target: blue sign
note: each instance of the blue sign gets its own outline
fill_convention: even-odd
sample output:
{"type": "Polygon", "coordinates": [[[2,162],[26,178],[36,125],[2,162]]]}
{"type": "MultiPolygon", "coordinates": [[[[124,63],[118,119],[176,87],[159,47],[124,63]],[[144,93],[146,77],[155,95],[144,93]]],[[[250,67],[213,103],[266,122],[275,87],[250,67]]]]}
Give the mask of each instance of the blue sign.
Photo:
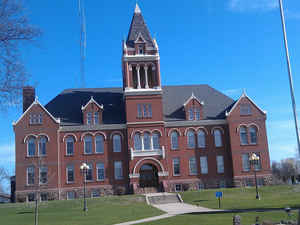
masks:
{"type": "Polygon", "coordinates": [[[223,196],[223,192],[216,192],[216,196],[217,198],[221,198],[223,196]]]}

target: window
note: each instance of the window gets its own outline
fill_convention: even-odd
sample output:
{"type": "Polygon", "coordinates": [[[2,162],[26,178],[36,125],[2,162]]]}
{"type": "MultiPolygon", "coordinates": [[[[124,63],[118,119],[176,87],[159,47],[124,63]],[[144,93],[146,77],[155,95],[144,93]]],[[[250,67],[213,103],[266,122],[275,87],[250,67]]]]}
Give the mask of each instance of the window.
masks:
{"type": "Polygon", "coordinates": [[[205,140],[205,134],[203,130],[199,130],[197,134],[198,147],[201,148],[205,148],[206,143],[205,140]]]}
{"type": "Polygon", "coordinates": [[[87,166],[88,164],[89,169],[87,169],[86,174],[86,181],[92,181],[93,180],[93,176],[92,171],[93,171],[93,167],[92,163],[88,163],[87,166]]]}
{"type": "Polygon", "coordinates": [[[175,184],[175,191],[178,192],[182,191],[182,185],[180,184],[175,184]]]}
{"type": "Polygon", "coordinates": [[[195,148],[195,135],[193,131],[189,130],[187,134],[187,136],[188,148],[195,148]]]}
{"type": "Polygon", "coordinates": [[[46,167],[41,167],[39,170],[39,176],[40,180],[39,183],[42,184],[47,184],[48,180],[48,168],[46,167]]]}
{"type": "Polygon", "coordinates": [[[121,136],[119,135],[114,135],[113,138],[113,152],[121,152],[121,136]]]}
{"type": "Polygon", "coordinates": [[[250,104],[241,104],[240,107],[240,115],[251,115],[252,111],[251,113],[251,108],[250,104]]]}
{"type": "Polygon", "coordinates": [[[27,156],[35,156],[35,147],[36,149],[35,143],[35,139],[34,137],[30,137],[27,142],[27,156]]]}
{"type": "Polygon", "coordinates": [[[195,120],[200,120],[200,109],[199,108],[195,108],[195,120]]]}
{"type": "Polygon", "coordinates": [[[67,148],[66,154],[69,155],[73,155],[74,153],[74,138],[72,136],[68,136],[70,137],[67,137],[66,142],[66,150],[67,148]]]}
{"type": "Polygon", "coordinates": [[[250,143],[253,144],[257,144],[257,128],[255,126],[251,126],[249,130],[250,130],[250,143]]]}
{"type": "Polygon", "coordinates": [[[42,113],[37,113],[39,114],[35,113],[31,113],[29,116],[29,124],[42,124],[43,120],[43,116],[42,113]]]}
{"type": "Polygon", "coordinates": [[[255,170],[257,171],[261,170],[261,158],[259,153],[255,153],[259,158],[259,160],[255,162],[254,167],[255,170]]]}
{"type": "Polygon", "coordinates": [[[95,138],[96,153],[104,153],[104,139],[102,135],[97,135],[95,138]]]}
{"type": "Polygon", "coordinates": [[[250,171],[250,166],[249,155],[247,154],[242,154],[242,161],[243,171],[247,172],[250,171]]]}
{"type": "Polygon", "coordinates": [[[224,173],[224,160],[223,156],[217,156],[217,173],[224,173]]]}
{"type": "Polygon", "coordinates": [[[180,159],[178,158],[173,158],[173,176],[179,176],[180,174],[180,159]]]}
{"type": "Polygon", "coordinates": [[[67,200],[70,200],[75,199],[75,192],[73,191],[68,191],[67,194],[67,200]]]}
{"type": "Polygon", "coordinates": [[[123,177],[122,162],[120,161],[115,161],[114,164],[114,168],[115,178],[116,180],[120,180],[124,178],[123,177]]]}
{"type": "Polygon", "coordinates": [[[174,150],[179,148],[178,143],[178,133],[175,131],[174,130],[171,134],[171,149],[173,149],[174,150]]]}
{"type": "Polygon", "coordinates": [[[189,120],[194,120],[193,108],[189,108],[188,114],[189,118],[189,120]]]}
{"type": "Polygon", "coordinates": [[[198,184],[198,190],[202,190],[205,189],[205,184],[201,182],[199,183],[198,184]]]}
{"type": "Polygon", "coordinates": [[[151,119],[152,115],[152,108],[151,104],[148,104],[148,117],[150,117],[151,119]]]}
{"type": "Polygon", "coordinates": [[[69,167],[68,165],[66,170],[67,174],[67,183],[70,183],[74,182],[74,166],[73,165],[69,165],[69,167]]]}
{"type": "Polygon", "coordinates": [[[158,132],[154,132],[152,135],[153,147],[153,149],[160,149],[160,134],[158,132]]]}
{"type": "Polygon", "coordinates": [[[200,164],[201,172],[202,174],[206,174],[208,173],[208,169],[207,158],[206,156],[202,156],[201,158],[200,156],[200,164]]]}
{"type": "Polygon", "coordinates": [[[48,201],[48,193],[41,193],[40,196],[40,200],[43,201],[48,201]]]}
{"type": "Polygon", "coordinates": [[[138,53],[140,54],[144,54],[144,50],[142,45],[141,44],[138,48],[138,53]]]}
{"type": "Polygon", "coordinates": [[[47,138],[44,136],[42,136],[39,140],[38,146],[39,148],[39,155],[44,156],[48,153],[46,153],[46,148],[47,138]]]}
{"type": "Polygon", "coordinates": [[[247,128],[245,126],[241,126],[240,129],[240,139],[241,145],[247,145],[248,143],[247,128]]]}
{"type": "Polygon", "coordinates": [[[143,116],[146,117],[148,116],[147,105],[145,104],[143,104],[143,116]]]}
{"type": "Polygon", "coordinates": [[[88,125],[92,124],[92,114],[93,113],[89,112],[87,114],[87,123],[88,125]]]}
{"type": "Polygon", "coordinates": [[[142,150],[142,142],[141,137],[139,133],[136,133],[134,136],[134,149],[137,150],[142,150]]]}
{"type": "Polygon", "coordinates": [[[99,181],[103,181],[105,178],[105,174],[104,163],[98,163],[96,164],[97,172],[97,180],[99,181]]]}
{"type": "Polygon", "coordinates": [[[214,136],[215,146],[218,147],[222,147],[222,138],[221,131],[219,129],[215,129],[214,132],[214,136]]]}
{"type": "Polygon", "coordinates": [[[35,193],[28,193],[27,198],[29,202],[34,201],[35,201],[35,193]]]}
{"type": "Polygon", "coordinates": [[[197,158],[193,157],[189,159],[189,171],[190,175],[197,175],[197,170],[196,159],[197,158]]]}
{"type": "Polygon", "coordinates": [[[94,124],[99,124],[99,112],[94,112],[94,124]]]}
{"type": "Polygon", "coordinates": [[[138,116],[138,118],[142,118],[143,116],[142,109],[142,105],[141,104],[137,104],[138,116]]]}
{"type": "Polygon", "coordinates": [[[33,185],[35,182],[35,167],[33,166],[31,166],[27,168],[27,185],[33,185]]]}
{"type": "Polygon", "coordinates": [[[143,136],[144,145],[144,149],[147,150],[151,150],[151,138],[149,133],[147,132],[145,132],[143,136]]]}
{"type": "Polygon", "coordinates": [[[92,136],[88,135],[84,137],[84,153],[87,154],[92,154],[92,136]]]}
{"type": "Polygon", "coordinates": [[[41,124],[42,124],[42,122],[43,118],[41,113],[39,114],[38,115],[38,123],[41,124]]]}
{"type": "Polygon", "coordinates": [[[224,180],[220,180],[219,184],[219,188],[226,188],[226,181],[224,180]]]}

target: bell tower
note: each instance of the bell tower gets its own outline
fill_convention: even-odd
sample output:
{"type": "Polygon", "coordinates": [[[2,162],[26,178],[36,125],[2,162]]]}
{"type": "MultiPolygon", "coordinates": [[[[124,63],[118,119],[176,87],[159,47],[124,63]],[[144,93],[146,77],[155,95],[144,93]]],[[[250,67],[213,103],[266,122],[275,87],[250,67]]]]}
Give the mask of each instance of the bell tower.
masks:
{"type": "Polygon", "coordinates": [[[126,41],[123,41],[123,55],[122,59],[123,79],[123,87],[125,93],[135,91],[139,92],[161,90],[160,67],[159,63],[160,59],[158,50],[158,46],[155,39],[152,38],[145,22],[138,4],[136,4],[127,39],[126,41]]]}

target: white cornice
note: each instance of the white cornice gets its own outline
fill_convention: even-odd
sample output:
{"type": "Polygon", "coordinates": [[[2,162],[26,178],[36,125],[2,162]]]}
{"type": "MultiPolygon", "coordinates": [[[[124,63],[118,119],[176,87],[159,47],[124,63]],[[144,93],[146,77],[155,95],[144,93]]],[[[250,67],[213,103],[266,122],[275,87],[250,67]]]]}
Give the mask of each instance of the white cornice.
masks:
{"type": "Polygon", "coordinates": [[[219,125],[228,124],[227,120],[201,120],[197,121],[195,120],[191,121],[187,120],[185,121],[175,121],[165,122],[165,127],[178,127],[195,126],[213,125],[219,125]]]}
{"type": "Polygon", "coordinates": [[[123,58],[124,61],[139,61],[137,62],[144,61],[150,61],[159,60],[160,58],[160,56],[158,55],[124,55],[123,58]]]}

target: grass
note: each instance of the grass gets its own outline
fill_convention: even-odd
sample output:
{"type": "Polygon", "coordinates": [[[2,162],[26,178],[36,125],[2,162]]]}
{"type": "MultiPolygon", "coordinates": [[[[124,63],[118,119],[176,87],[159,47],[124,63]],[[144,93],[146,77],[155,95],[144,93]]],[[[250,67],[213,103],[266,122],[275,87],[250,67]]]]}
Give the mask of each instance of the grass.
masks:
{"type": "Polygon", "coordinates": [[[300,207],[300,185],[289,186],[285,185],[286,186],[269,186],[259,187],[259,192],[261,200],[255,199],[256,193],[254,187],[248,188],[237,188],[215,189],[209,189],[201,191],[195,191],[183,192],[181,195],[184,202],[209,208],[218,209],[218,202],[215,196],[216,191],[223,191],[223,197],[221,200],[221,209],[242,209],[265,208],[284,208],[288,206],[291,207],[300,207]]]}
{"type": "MultiPolygon", "coordinates": [[[[187,214],[159,220],[145,223],[141,223],[140,225],[178,225],[232,225],[233,216],[237,214],[226,213],[228,214],[219,214],[197,215],[187,214]]],[[[288,218],[286,213],[282,211],[278,212],[274,212],[252,213],[238,213],[241,217],[241,224],[246,225],[256,224],[255,223],[256,216],[259,216],[259,220],[260,224],[264,221],[280,222],[282,220],[287,220],[288,218]]],[[[291,219],[296,221],[297,215],[297,211],[292,211],[291,219]]]]}
{"type": "MultiPolygon", "coordinates": [[[[83,206],[82,200],[57,201],[41,202],[39,209],[39,224],[46,225],[106,225],[118,223],[155,216],[163,214],[161,211],[146,204],[144,197],[135,195],[129,196],[112,196],[93,199],[88,199],[88,211],[85,216],[82,210],[83,206]]],[[[0,205],[0,212],[1,224],[10,225],[30,225],[34,224],[34,203],[19,203],[17,204],[6,204],[0,205]]]]}

